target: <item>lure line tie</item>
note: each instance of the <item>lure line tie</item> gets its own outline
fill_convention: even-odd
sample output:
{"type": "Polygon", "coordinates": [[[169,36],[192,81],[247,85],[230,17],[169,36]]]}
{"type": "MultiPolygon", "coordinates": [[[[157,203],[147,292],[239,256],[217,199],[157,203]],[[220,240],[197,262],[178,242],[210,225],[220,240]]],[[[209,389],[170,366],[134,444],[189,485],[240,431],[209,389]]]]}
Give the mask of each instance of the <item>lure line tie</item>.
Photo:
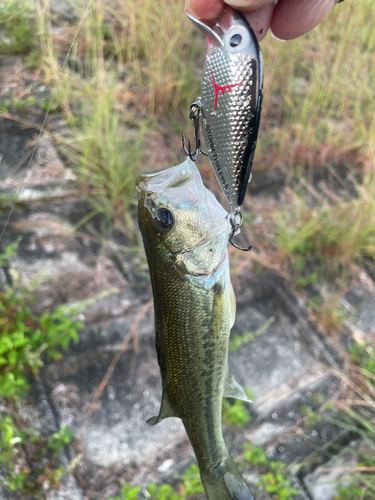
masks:
{"type": "Polygon", "coordinates": [[[235,248],[246,252],[251,250],[252,249],[252,245],[251,244],[248,248],[244,248],[240,247],[233,242],[233,237],[240,233],[240,228],[242,224],[243,220],[243,217],[239,207],[233,209],[229,216],[229,221],[231,225],[232,229],[229,239],[230,244],[235,247],[235,248]]]}

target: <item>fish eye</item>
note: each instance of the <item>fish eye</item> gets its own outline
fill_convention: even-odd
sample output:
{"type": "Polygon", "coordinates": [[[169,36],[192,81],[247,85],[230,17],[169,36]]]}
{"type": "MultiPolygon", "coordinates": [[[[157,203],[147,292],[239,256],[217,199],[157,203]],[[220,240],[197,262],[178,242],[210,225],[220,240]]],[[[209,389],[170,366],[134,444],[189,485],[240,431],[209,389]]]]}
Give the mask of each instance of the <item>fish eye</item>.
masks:
{"type": "Polygon", "coordinates": [[[230,38],[230,46],[232,47],[236,47],[240,44],[242,40],[242,36],[238,33],[234,35],[230,38]]]}
{"type": "Polygon", "coordinates": [[[173,228],[174,224],[174,218],[172,213],[166,208],[161,208],[156,211],[153,215],[153,221],[155,225],[158,229],[166,231],[166,230],[170,230],[173,228]]]}

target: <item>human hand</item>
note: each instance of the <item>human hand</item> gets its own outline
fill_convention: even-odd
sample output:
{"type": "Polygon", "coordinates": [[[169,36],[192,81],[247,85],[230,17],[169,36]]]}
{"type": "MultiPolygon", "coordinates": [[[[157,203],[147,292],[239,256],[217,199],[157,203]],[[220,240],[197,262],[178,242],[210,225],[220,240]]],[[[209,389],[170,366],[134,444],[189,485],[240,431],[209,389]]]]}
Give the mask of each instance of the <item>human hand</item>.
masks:
{"type": "Polygon", "coordinates": [[[259,40],[263,39],[270,27],[275,36],[283,40],[287,40],[296,38],[306,33],[316,27],[329,13],[338,1],[336,0],[279,0],[275,6],[275,0],[225,0],[186,0],[186,11],[200,19],[213,20],[219,17],[226,4],[231,6],[236,9],[242,11],[249,22],[255,34],[259,40]]]}

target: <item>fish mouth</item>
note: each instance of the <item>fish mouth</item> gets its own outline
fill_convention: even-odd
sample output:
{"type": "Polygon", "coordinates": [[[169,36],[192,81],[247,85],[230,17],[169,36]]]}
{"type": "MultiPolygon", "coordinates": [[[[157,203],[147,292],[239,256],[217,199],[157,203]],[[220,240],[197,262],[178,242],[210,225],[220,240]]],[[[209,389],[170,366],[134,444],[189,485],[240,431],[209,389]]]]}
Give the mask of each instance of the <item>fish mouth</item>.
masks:
{"type": "Polygon", "coordinates": [[[136,188],[139,193],[150,191],[155,192],[161,195],[167,188],[177,188],[182,187],[195,177],[199,177],[199,173],[195,164],[188,156],[184,161],[184,162],[174,167],[165,169],[151,174],[144,174],[137,179],[136,184],[136,188]]]}

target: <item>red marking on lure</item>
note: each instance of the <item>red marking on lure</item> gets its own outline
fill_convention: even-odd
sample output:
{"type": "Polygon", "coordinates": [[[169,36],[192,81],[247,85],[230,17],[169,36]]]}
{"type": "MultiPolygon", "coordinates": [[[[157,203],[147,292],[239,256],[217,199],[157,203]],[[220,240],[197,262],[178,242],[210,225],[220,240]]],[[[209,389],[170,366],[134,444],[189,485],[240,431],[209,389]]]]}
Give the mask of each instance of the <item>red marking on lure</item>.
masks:
{"type": "Polygon", "coordinates": [[[224,95],[225,90],[233,91],[231,90],[235,87],[243,84],[243,82],[238,83],[229,85],[223,86],[218,85],[214,80],[213,74],[211,70],[211,72],[212,82],[214,86],[215,92],[215,100],[214,109],[218,108],[217,107],[217,101],[219,92],[221,92],[222,95],[224,95]]]}

